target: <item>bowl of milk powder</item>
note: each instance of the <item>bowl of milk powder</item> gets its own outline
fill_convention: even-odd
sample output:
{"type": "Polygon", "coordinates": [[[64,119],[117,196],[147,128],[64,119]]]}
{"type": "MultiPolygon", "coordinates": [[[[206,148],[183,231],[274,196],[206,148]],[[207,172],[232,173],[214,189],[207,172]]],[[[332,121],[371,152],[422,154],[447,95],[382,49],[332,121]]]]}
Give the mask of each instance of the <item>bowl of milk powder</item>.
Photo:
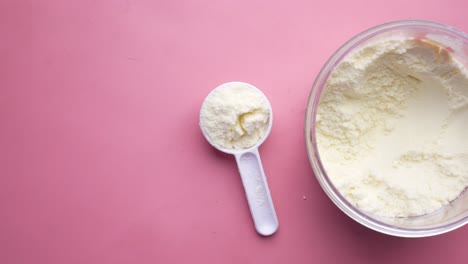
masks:
{"type": "Polygon", "coordinates": [[[347,215],[367,227],[385,234],[404,237],[420,237],[431,236],[447,232],[462,226],[468,222],[468,137],[468,35],[449,26],[432,22],[411,20],[391,22],[370,29],[354,37],[335,52],[318,75],[309,97],[306,118],[306,141],[309,158],[316,177],[326,194],[347,215]]]}

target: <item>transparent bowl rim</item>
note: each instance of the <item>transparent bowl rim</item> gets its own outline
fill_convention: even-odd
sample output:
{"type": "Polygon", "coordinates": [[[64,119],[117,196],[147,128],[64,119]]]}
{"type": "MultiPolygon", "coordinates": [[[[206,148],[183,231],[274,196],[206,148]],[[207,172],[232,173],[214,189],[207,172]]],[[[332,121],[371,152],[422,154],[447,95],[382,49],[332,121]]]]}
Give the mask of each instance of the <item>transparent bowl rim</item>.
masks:
{"type": "Polygon", "coordinates": [[[468,41],[468,35],[465,33],[453,27],[435,22],[420,20],[400,20],[386,23],[370,28],[358,34],[349,40],[334,52],[322,68],[315,80],[308,98],[307,105],[305,125],[305,131],[307,154],[315,176],[323,190],[336,206],[347,215],[359,223],[371,229],[384,234],[401,237],[425,237],[439,235],[456,229],[468,223],[468,216],[464,217],[446,225],[426,228],[412,228],[392,226],[363,213],[358,210],[344,198],[334,186],[326,174],[320,159],[315,136],[315,126],[311,125],[315,123],[315,115],[320,96],[324,86],[329,76],[333,70],[332,66],[341,61],[348,53],[348,52],[367,40],[384,32],[392,30],[415,27],[431,29],[437,29],[448,32],[468,41]]]}

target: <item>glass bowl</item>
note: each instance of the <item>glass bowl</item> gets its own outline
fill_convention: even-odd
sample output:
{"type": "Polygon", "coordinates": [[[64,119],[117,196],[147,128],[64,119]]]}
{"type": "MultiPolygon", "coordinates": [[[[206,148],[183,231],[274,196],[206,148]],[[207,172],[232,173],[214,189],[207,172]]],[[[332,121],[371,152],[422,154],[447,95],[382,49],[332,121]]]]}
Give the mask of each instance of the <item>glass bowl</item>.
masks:
{"type": "Polygon", "coordinates": [[[359,223],[369,228],[385,234],[402,237],[421,237],[432,236],[448,232],[462,226],[468,222],[468,195],[465,191],[456,199],[438,211],[426,215],[411,217],[384,217],[369,214],[355,207],[343,197],[330,180],[322,164],[317,146],[315,130],[316,113],[322,92],[330,75],[346,56],[364,45],[384,39],[405,37],[416,38],[424,38],[435,41],[453,49],[452,56],[468,68],[468,35],[450,26],[427,21],[406,20],[408,21],[397,21],[384,24],[369,29],[354,37],[337,50],[325,64],[316,79],[308,99],[305,124],[306,145],[309,159],[315,175],[322,188],[335,205],[350,217],[359,223]]]}

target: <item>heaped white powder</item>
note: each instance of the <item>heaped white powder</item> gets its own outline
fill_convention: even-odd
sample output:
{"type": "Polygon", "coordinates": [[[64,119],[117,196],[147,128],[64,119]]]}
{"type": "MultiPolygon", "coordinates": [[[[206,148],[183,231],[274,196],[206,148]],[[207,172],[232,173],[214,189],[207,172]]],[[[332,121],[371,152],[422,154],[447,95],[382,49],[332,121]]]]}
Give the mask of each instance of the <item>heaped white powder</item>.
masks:
{"type": "Polygon", "coordinates": [[[202,106],[200,117],[200,125],[205,134],[215,146],[227,149],[246,149],[254,146],[263,138],[268,128],[270,120],[270,109],[268,103],[262,93],[255,88],[243,83],[229,83],[214,90],[205,100],[202,106]]]}
{"type": "Polygon", "coordinates": [[[343,196],[360,209],[380,216],[403,217],[421,215],[435,211],[458,197],[468,184],[468,76],[464,67],[443,47],[431,41],[422,39],[402,39],[385,41],[367,46],[347,56],[331,75],[322,94],[317,112],[316,135],[320,157],[328,176],[343,196]]]}

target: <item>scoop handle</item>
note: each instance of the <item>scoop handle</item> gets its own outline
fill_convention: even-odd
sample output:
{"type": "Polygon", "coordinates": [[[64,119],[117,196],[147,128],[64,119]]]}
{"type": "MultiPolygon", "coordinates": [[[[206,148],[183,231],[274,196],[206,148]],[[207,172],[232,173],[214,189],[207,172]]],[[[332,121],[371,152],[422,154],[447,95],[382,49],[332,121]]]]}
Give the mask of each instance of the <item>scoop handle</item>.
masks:
{"type": "Polygon", "coordinates": [[[267,236],[274,234],[277,230],[279,226],[278,219],[274,207],[265,175],[262,165],[259,153],[257,148],[235,155],[238,167],[246,195],[250,210],[256,230],[260,235],[267,236]]]}

